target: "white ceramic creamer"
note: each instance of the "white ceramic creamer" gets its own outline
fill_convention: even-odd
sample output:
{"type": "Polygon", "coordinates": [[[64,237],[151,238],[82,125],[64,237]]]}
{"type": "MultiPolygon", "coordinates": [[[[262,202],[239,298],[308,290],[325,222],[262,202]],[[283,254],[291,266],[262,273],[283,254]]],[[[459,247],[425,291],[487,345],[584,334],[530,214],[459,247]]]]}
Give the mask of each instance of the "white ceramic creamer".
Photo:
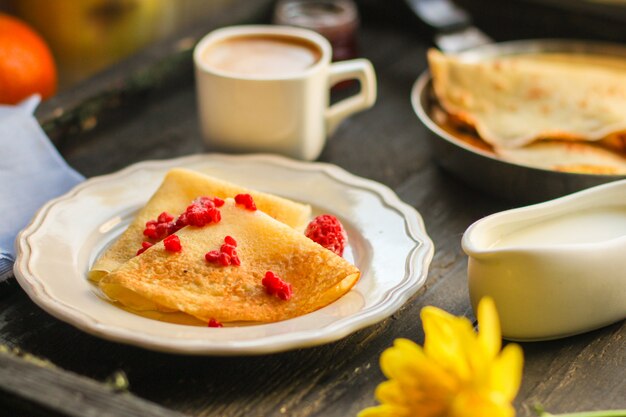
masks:
{"type": "Polygon", "coordinates": [[[593,188],[548,202],[494,214],[476,222],[465,232],[462,243],[464,251],[469,255],[468,270],[468,283],[472,304],[475,309],[481,297],[489,295],[495,300],[500,315],[503,337],[515,340],[542,340],[563,337],[591,330],[626,318],[626,179],[593,188]]]}

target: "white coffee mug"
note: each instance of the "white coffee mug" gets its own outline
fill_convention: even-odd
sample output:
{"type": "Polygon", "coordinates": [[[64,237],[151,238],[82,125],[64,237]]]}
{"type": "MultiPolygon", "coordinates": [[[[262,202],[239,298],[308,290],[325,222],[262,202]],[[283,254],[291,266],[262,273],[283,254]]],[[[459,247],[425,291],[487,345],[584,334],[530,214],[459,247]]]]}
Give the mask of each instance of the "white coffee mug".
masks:
{"type": "Polygon", "coordinates": [[[354,113],[371,107],[376,99],[376,79],[372,64],[367,59],[360,59],[331,63],[331,46],[325,38],[315,32],[295,27],[254,25],[223,28],[210,33],[199,42],[194,51],[199,115],[202,134],[209,147],[213,149],[240,152],[272,152],[306,160],[316,159],[322,151],[327,137],[331,135],[343,119],[354,113]],[[235,42],[268,38],[301,45],[306,49],[313,51],[317,59],[305,68],[285,73],[243,73],[227,69],[211,63],[217,59],[210,56],[215,48],[227,48],[235,42]],[[329,106],[330,88],[339,82],[352,79],[359,79],[361,87],[359,93],[329,106]]]}

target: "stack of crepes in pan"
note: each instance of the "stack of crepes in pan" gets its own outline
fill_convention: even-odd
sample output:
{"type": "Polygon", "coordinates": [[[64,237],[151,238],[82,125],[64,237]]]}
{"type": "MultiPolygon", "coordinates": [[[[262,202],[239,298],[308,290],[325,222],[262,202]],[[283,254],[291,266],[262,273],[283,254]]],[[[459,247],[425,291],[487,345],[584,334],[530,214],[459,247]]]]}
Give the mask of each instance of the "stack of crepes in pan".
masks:
{"type": "Polygon", "coordinates": [[[161,185],[119,239],[111,245],[95,263],[89,275],[107,297],[134,311],[181,312],[206,322],[213,320],[221,322],[272,322],[294,317],[314,311],[334,301],[349,291],[359,278],[359,270],[341,257],[310,240],[302,232],[310,217],[311,207],[269,194],[251,190],[193,171],[182,169],[173,169],[167,173],[161,185]],[[221,220],[202,227],[187,226],[175,232],[181,242],[182,250],[175,253],[165,250],[163,242],[153,241],[154,245],[137,257],[137,251],[147,239],[143,232],[148,221],[155,219],[164,212],[179,216],[194,199],[202,196],[224,198],[224,204],[220,208],[221,220]],[[225,267],[207,262],[204,255],[209,251],[219,249],[227,235],[237,240],[237,250],[241,265],[225,267]],[[267,271],[271,271],[290,284],[293,290],[292,296],[288,301],[269,294],[261,283],[267,271]],[[258,209],[253,211],[247,209],[231,199],[239,194],[251,194],[258,209]]]}
{"type": "Polygon", "coordinates": [[[447,114],[447,122],[471,128],[487,144],[486,148],[508,161],[555,170],[602,174],[626,174],[626,60],[610,57],[570,54],[519,54],[481,60],[473,60],[454,55],[446,55],[436,50],[430,50],[428,56],[437,102],[447,114]]]}

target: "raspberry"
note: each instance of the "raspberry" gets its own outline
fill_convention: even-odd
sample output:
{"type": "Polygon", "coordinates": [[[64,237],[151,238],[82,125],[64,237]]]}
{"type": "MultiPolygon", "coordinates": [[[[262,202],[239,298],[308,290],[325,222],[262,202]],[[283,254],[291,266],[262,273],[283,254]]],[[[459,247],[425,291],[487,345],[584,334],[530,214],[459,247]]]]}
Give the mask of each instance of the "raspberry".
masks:
{"type": "Polygon", "coordinates": [[[221,219],[221,214],[217,208],[224,204],[223,199],[202,196],[195,199],[177,219],[166,212],[162,212],[156,220],[149,220],[146,224],[143,234],[150,239],[157,241],[175,233],[184,227],[190,225],[198,227],[202,227],[212,222],[217,224],[221,219]]]}
{"type": "Polygon", "coordinates": [[[220,253],[227,255],[229,258],[229,264],[238,266],[240,265],[240,261],[238,257],[237,251],[235,247],[231,245],[227,244],[223,244],[220,249],[220,253]]]}
{"type": "Polygon", "coordinates": [[[215,207],[215,205],[213,199],[209,197],[203,196],[201,196],[192,201],[192,204],[205,207],[207,208],[211,208],[215,207]]]}
{"type": "Polygon", "coordinates": [[[149,248],[155,244],[145,241],[143,242],[142,243],[142,247],[136,252],[136,256],[140,255],[144,252],[149,248]]]}
{"type": "Polygon", "coordinates": [[[290,284],[286,283],[279,289],[278,289],[276,293],[279,298],[286,301],[290,299],[292,295],[292,288],[290,284]]]}
{"type": "MultiPolygon", "coordinates": [[[[178,218],[175,223],[176,230],[189,225],[198,227],[202,227],[212,222],[217,224],[221,219],[221,213],[217,208],[216,199],[208,197],[199,197],[194,200],[178,218]]],[[[223,200],[217,199],[218,204],[223,205],[223,200]]]]}
{"type": "Polygon", "coordinates": [[[328,214],[317,216],[317,217],[310,222],[305,231],[305,235],[310,239],[340,256],[342,256],[344,250],[347,242],[347,235],[340,221],[335,217],[328,214]]]}
{"type": "Polygon", "coordinates": [[[207,262],[212,263],[219,264],[223,266],[227,266],[232,265],[239,266],[241,263],[238,257],[236,247],[237,244],[235,239],[230,236],[226,236],[224,239],[225,244],[222,244],[219,251],[215,250],[206,253],[205,258],[207,262]]]}
{"type": "Polygon", "coordinates": [[[225,204],[224,200],[218,197],[210,197],[202,196],[197,198],[191,203],[203,206],[207,208],[210,208],[221,207],[225,204]]]}
{"type": "Polygon", "coordinates": [[[187,215],[186,213],[182,213],[177,219],[174,224],[174,227],[178,230],[188,225],[189,223],[187,219],[187,215]]]}
{"type": "Polygon", "coordinates": [[[164,245],[166,250],[170,252],[179,252],[182,250],[182,246],[179,237],[175,235],[170,235],[163,240],[164,245]]]}
{"type": "Polygon", "coordinates": [[[232,257],[232,256],[236,256],[237,252],[236,253],[236,249],[234,246],[224,243],[220,248],[220,252],[226,253],[227,254],[232,257]]]}
{"type": "Polygon", "coordinates": [[[156,221],[153,225],[151,222],[153,221],[150,221],[146,223],[146,227],[143,232],[143,235],[151,239],[155,239],[157,238],[156,227],[156,221]]]}
{"type": "Polygon", "coordinates": [[[158,216],[157,221],[160,223],[167,223],[172,221],[173,219],[174,221],[174,216],[171,215],[166,212],[163,212],[158,216]]]}
{"type": "Polygon", "coordinates": [[[242,205],[248,210],[252,211],[256,211],[257,209],[253,199],[251,195],[249,194],[239,194],[235,196],[235,202],[242,205]]]}
{"type": "Polygon", "coordinates": [[[221,252],[218,258],[218,262],[223,266],[229,266],[230,264],[231,257],[227,254],[223,252],[221,252]]]}
{"type": "Polygon", "coordinates": [[[211,222],[212,218],[208,211],[212,209],[210,209],[203,207],[199,205],[191,204],[186,210],[184,214],[186,215],[186,221],[188,225],[199,227],[202,227],[211,222]]]}
{"type": "Polygon", "coordinates": [[[149,220],[146,224],[143,233],[145,236],[153,240],[160,240],[174,232],[172,231],[175,226],[174,217],[166,212],[162,212],[158,217],[157,220],[149,220]]]}
{"type": "Polygon", "coordinates": [[[214,250],[206,253],[205,256],[206,261],[212,263],[217,263],[219,259],[220,253],[219,251],[214,250]]]}
{"type": "Polygon", "coordinates": [[[155,231],[156,235],[160,238],[164,236],[167,236],[169,228],[168,223],[157,223],[155,227],[155,231]]]}
{"type": "Polygon", "coordinates": [[[174,234],[184,227],[183,225],[179,225],[177,221],[173,221],[169,223],[168,235],[174,234]]]}
{"type": "Polygon", "coordinates": [[[265,276],[262,281],[262,284],[265,288],[267,293],[271,295],[275,295],[283,300],[289,300],[292,295],[292,288],[290,284],[284,281],[279,277],[271,271],[267,271],[265,276]]]}
{"type": "Polygon", "coordinates": [[[211,318],[208,323],[208,327],[219,328],[223,327],[223,324],[216,320],[217,319],[211,318]]]}

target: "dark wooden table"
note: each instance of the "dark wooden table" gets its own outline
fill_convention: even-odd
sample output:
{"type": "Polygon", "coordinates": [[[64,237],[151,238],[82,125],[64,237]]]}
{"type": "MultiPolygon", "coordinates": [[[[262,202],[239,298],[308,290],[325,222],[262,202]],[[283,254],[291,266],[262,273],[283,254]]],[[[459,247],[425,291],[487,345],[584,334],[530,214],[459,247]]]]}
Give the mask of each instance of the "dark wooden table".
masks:
{"type": "MultiPolygon", "coordinates": [[[[363,19],[360,40],[362,54],[373,62],[378,73],[379,97],[375,108],[346,120],[329,143],[319,160],[336,164],[353,173],[386,184],[421,213],[436,249],[426,285],[390,318],[336,342],[323,346],[257,357],[193,357],[160,353],[98,339],[46,314],[32,302],[14,281],[0,285],[0,344],[12,354],[0,354],[0,416],[112,415],[133,416],[190,414],[200,416],[351,416],[374,403],[374,388],[384,379],[378,364],[379,354],[400,336],[424,343],[419,314],[422,307],[431,304],[473,320],[466,283],[466,258],[460,248],[460,237],[469,224],[483,216],[512,206],[508,203],[479,193],[437,168],[424,141],[425,131],[412,112],[408,94],[417,76],[426,68],[425,55],[430,39],[400,2],[360,2],[363,19]],[[124,371],[129,384],[111,382],[118,371],[124,371]]],[[[70,164],[88,177],[112,172],[135,162],[205,152],[198,129],[190,54],[191,45],[211,28],[243,21],[266,20],[270,1],[238,1],[222,15],[191,29],[176,39],[154,47],[44,104],[37,115],[70,164]]],[[[515,403],[519,416],[533,415],[531,407],[538,402],[554,413],[626,407],[626,327],[623,321],[593,332],[556,341],[524,344],[525,362],[523,385],[515,403]]]]}

